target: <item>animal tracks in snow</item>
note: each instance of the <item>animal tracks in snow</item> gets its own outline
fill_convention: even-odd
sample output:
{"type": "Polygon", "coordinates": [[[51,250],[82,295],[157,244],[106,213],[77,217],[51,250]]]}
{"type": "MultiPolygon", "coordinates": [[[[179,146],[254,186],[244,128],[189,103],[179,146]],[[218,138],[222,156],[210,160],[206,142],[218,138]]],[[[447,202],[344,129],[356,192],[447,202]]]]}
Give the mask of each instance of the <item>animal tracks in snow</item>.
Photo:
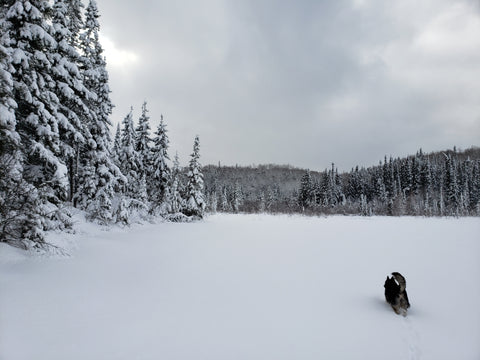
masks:
{"type": "Polygon", "coordinates": [[[421,360],[421,354],[420,337],[411,319],[407,316],[402,318],[402,323],[405,330],[404,341],[408,347],[408,360],[421,360]]]}

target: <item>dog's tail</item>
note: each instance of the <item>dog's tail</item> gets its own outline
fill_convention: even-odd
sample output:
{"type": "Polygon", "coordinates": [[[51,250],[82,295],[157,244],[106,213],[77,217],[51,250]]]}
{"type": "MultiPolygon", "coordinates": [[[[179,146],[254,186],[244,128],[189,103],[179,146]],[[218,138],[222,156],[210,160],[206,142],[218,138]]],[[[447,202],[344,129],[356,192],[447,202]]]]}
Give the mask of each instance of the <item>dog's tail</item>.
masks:
{"type": "Polygon", "coordinates": [[[399,285],[400,286],[400,290],[401,292],[405,291],[406,287],[406,281],[404,277],[399,273],[397,272],[393,272],[392,274],[396,281],[399,285]]]}

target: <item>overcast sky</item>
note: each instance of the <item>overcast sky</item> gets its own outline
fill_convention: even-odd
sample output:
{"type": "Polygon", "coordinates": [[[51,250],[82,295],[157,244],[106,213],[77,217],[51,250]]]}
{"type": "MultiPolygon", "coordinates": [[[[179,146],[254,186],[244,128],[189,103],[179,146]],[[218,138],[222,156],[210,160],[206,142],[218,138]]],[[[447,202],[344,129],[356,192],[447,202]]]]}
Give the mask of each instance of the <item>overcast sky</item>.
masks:
{"type": "Polygon", "coordinates": [[[286,164],[323,171],[332,161],[343,171],[355,165],[374,165],[386,155],[396,157],[415,153],[421,147],[426,152],[454,147],[464,148],[480,144],[480,6],[479,0],[313,0],[309,1],[263,0],[97,0],[100,13],[102,41],[106,54],[113,100],[116,106],[113,116],[114,123],[122,120],[133,105],[135,118],[139,118],[141,105],[147,99],[154,131],[162,113],[168,126],[172,156],[177,150],[182,164],[187,164],[195,134],[200,136],[202,164],[248,165],[269,163],[286,164]]]}

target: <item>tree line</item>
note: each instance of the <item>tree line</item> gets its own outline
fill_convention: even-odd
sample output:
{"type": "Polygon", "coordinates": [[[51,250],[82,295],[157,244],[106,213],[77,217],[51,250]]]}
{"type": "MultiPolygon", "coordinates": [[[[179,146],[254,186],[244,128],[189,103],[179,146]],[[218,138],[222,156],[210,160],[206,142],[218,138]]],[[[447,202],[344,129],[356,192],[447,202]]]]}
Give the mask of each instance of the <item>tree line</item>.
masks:
{"type": "Polygon", "coordinates": [[[0,241],[26,248],[45,246],[44,231],[55,229],[64,229],[72,225],[68,208],[71,204],[80,209],[85,210],[89,218],[103,224],[114,222],[128,223],[131,217],[158,214],[169,215],[183,212],[184,216],[202,216],[204,207],[202,188],[203,182],[199,161],[199,141],[197,136],[187,174],[183,174],[177,161],[172,166],[169,161],[166,129],[162,118],[154,138],[150,136],[146,104],[142,108],[142,114],[135,130],[131,111],[126,117],[116,135],[113,144],[110,133],[112,107],[106,62],[99,39],[99,14],[95,0],[90,0],[85,8],[81,0],[3,0],[0,6],[0,241]]]}
{"type": "Polygon", "coordinates": [[[357,166],[348,172],[339,173],[334,164],[322,172],[298,169],[287,166],[234,167],[212,166],[204,168],[206,197],[209,211],[236,212],[268,212],[322,214],[384,215],[399,216],[405,215],[420,216],[480,216],[480,149],[474,147],[463,151],[451,150],[426,154],[421,149],[414,155],[403,158],[385,158],[378,165],[366,168],[357,166]]]}

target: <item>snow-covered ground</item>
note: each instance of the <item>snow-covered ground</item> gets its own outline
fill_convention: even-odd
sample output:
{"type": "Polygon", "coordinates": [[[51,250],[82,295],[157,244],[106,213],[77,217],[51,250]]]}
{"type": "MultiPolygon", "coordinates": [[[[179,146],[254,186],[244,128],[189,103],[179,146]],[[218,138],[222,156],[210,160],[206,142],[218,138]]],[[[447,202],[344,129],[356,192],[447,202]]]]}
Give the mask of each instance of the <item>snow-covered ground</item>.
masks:
{"type": "Polygon", "coordinates": [[[214,215],[202,222],[185,224],[163,223],[103,230],[91,224],[79,223],[77,235],[52,234],[51,241],[68,245],[71,257],[34,257],[0,244],[0,360],[80,360],[138,359],[232,360],[383,359],[479,360],[480,354],[480,220],[473,218],[454,219],[329,217],[325,218],[254,215],[214,215]],[[399,271],[406,277],[411,306],[407,318],[396,315],[384,301],[383,282],[391,271],[399,271]]]}

